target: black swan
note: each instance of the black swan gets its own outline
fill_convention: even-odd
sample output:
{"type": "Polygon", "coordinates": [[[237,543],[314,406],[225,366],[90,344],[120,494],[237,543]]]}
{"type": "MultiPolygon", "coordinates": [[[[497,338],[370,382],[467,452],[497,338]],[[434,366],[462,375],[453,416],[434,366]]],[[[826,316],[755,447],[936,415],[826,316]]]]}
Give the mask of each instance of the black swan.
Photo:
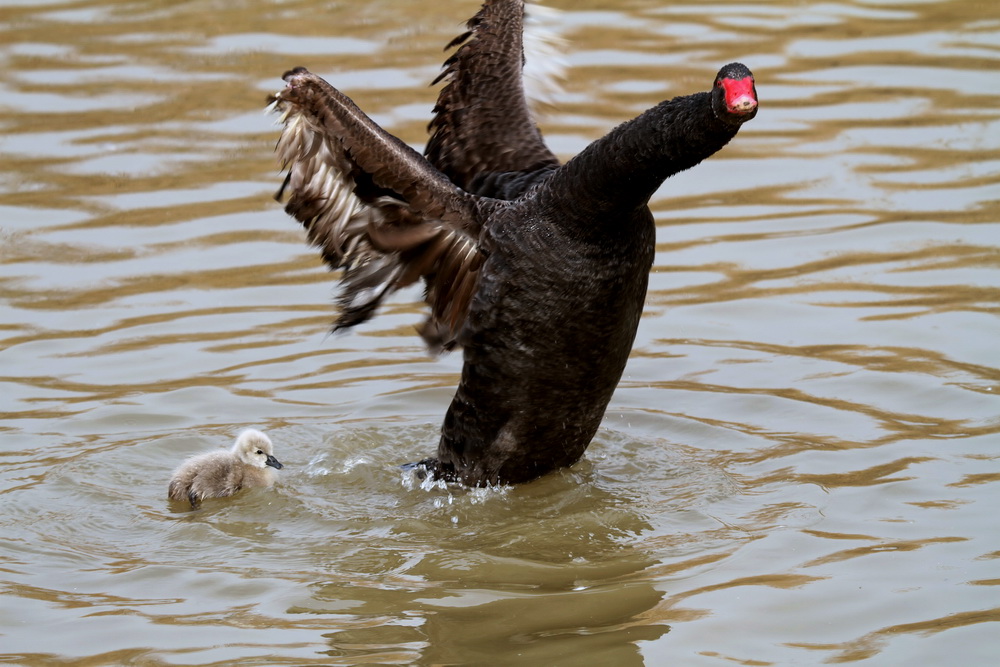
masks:
{"type": "Polygon", "coordinates": [[[270,99],[284,126],[276,149],[287,178],[275,198],[286,201],[286,212],[300,221],[330,267],[342,270],[336,331],[368,320],[388,293],[422,279],[430,314],[419,330],[432,352],[462,347],[464,362],[460,383],[444,420],[436,457],[419,462],[424,475],[476,486],[523,483],[578,461],[596,432],[628,359],[643,307],[654,252],[655,226],[646,203],[665,179],[706,159],[727,144],[758,109],[753,74],[741,63],[725,65],[710,90],[668,100],[616,128],[562,165],[546,146],[528,108],[522,86],[522,0],[487,0],[459,38],[437,81],[445,81],[437,102],[424,157],[377,125],[340,91],[302,67],[284,74],[286,87],[270,99]]]}
{"type": "Polygon", "coordinates": [[[168,497],[173,500],[190,502],[192,507],[197,507],[201,501],[207,498],[218,498],[230,496],[244,488],[272,486],[274,479],[273,469],[280,469],[284,466],[273,456],[273,444],[263,432],[248,428],[240,433],[231,450],[222,450],[194,456],[187,459],[174,472],[168,486],[168,497]]]}

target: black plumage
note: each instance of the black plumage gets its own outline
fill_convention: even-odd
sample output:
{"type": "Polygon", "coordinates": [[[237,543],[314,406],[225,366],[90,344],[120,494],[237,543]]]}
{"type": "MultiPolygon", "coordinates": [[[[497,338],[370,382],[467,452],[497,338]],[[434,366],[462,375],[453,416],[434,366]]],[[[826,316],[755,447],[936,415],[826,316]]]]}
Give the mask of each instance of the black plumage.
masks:
{"type": "Polygon", "coordinates": [[[423,279],[430,313],[420,332],[432,350],[463,348],[462,378],[444,421],[437,456],[422,462],[429,474],[471,485],[522,483],[578,461],[593,437],[626,364],[641,315],[654,251],[655,227],[646,202],[667,177],[691,167],[720,150],[757,111],[753,74],[737,62],[721,69],[711,90],[666,101],[612,130],[563,166],[548,150],[526,104],[521,81],[523,3],[519,0],[486,1],[446,64],[425,157],[380,128],[337,89],[300,67],[285,75],[286,87],[273,98],[285,125],[277,150],[288,175],[282,189],[287,211],[301,222],[331,268],[342,269],[338,330],[371,318],[386,294],[423,279]]]}

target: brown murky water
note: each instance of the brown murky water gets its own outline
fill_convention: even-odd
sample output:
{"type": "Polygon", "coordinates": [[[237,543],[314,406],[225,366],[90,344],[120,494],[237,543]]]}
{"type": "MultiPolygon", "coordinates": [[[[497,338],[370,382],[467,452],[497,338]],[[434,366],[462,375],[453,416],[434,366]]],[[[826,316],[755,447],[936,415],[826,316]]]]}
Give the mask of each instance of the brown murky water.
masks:
{"type": "Polygon", "coordinates": [[[720,155],[667,183],[654,201],[660,241],[647,309],[629,368],[588,457],[573,469],[516,489],[466,491],[416,487],[395,466],[429,453],[458,374],[459,356],[429,359],[411,330],[420,318],[416,292],[403,295],[375,322],[349,334],[329,337],[331,278],[271,197],[279,180],[271,150],[278,131],[260,109],[284,70],[300,64],[328,77],[395,133],[420,146],[444,46],[479,3],[463,2],[35,2],[6,0],[0,8],[0,615],[0,662],[27,665],[382,664],[773,665],[832,663],[993,665],[1000,659],[1000,398],[1000,4],[988,2],[559,2],[561,35],[569,41],[567,81],[542,124],[551,145],[564,156],[662,98],[707,88],[719,65],[739,58],[756,73],[762,111],[720,155]],[[241,427],[268,430],[284,463],[279,486],[184,512],[164,499],[168,474],[185,455],[228,444],[241,427]]]}

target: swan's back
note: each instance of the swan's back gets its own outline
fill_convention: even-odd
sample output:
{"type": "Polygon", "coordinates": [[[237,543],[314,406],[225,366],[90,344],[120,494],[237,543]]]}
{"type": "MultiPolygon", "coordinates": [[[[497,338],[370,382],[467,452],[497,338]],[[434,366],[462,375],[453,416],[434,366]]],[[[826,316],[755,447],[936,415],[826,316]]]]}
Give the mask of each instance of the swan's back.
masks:
{"type": "Polygon", "coordinates": [[[194,504],[207,498],[214,498],[232,495],[242,488],[244,464],[236,460],[229,450],[198,455],[187,459],[175,472],[170,481],[168,493],[171,500],[190,501],[194,504]]]}

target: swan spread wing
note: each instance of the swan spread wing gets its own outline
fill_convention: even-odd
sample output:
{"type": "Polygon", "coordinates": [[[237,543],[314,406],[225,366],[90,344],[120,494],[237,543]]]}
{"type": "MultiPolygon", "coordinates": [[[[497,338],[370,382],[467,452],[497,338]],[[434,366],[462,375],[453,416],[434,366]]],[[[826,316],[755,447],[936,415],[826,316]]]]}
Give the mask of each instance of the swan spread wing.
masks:
{"type": "Polygon", "coordinates": [[[286,87],[270,100],[284,127],[276,148],[286,178],[275,198],[286,201],[286,211],[304,225],[310,242],[318,247],[331,268],[343,270],[338,302],[342,310],[333,330],[350,327],[369,319],[387,294],[424,277],[431,311],[425,331],[435,331],[432,346],[447,346],[462,325],[475,285],[475,276],[483,260],[477,242],[486,215],[495,202],[476,197],[461,190],[417,152],[378,126],[339,90],[302,67],[285,74],[286,87]]]}
{"type": "Polygon", "coordinates": [[[512,172],[531,172],[557,165],[558,161],[545,144],[527,103],[523,85],[524,52],[523,47],[524,2],[509,0],[488,0],[467,25],[469,30],[451,42],[449,48],[457,46],[457,51],[445,62],[443,70],[434,83],[445,82],[434,109],[435,115],[429,126],[431,136],[425,152],[429,161],[461,187],[484,194],[494,194],[476,187],[489,175],[512,172]]]}

